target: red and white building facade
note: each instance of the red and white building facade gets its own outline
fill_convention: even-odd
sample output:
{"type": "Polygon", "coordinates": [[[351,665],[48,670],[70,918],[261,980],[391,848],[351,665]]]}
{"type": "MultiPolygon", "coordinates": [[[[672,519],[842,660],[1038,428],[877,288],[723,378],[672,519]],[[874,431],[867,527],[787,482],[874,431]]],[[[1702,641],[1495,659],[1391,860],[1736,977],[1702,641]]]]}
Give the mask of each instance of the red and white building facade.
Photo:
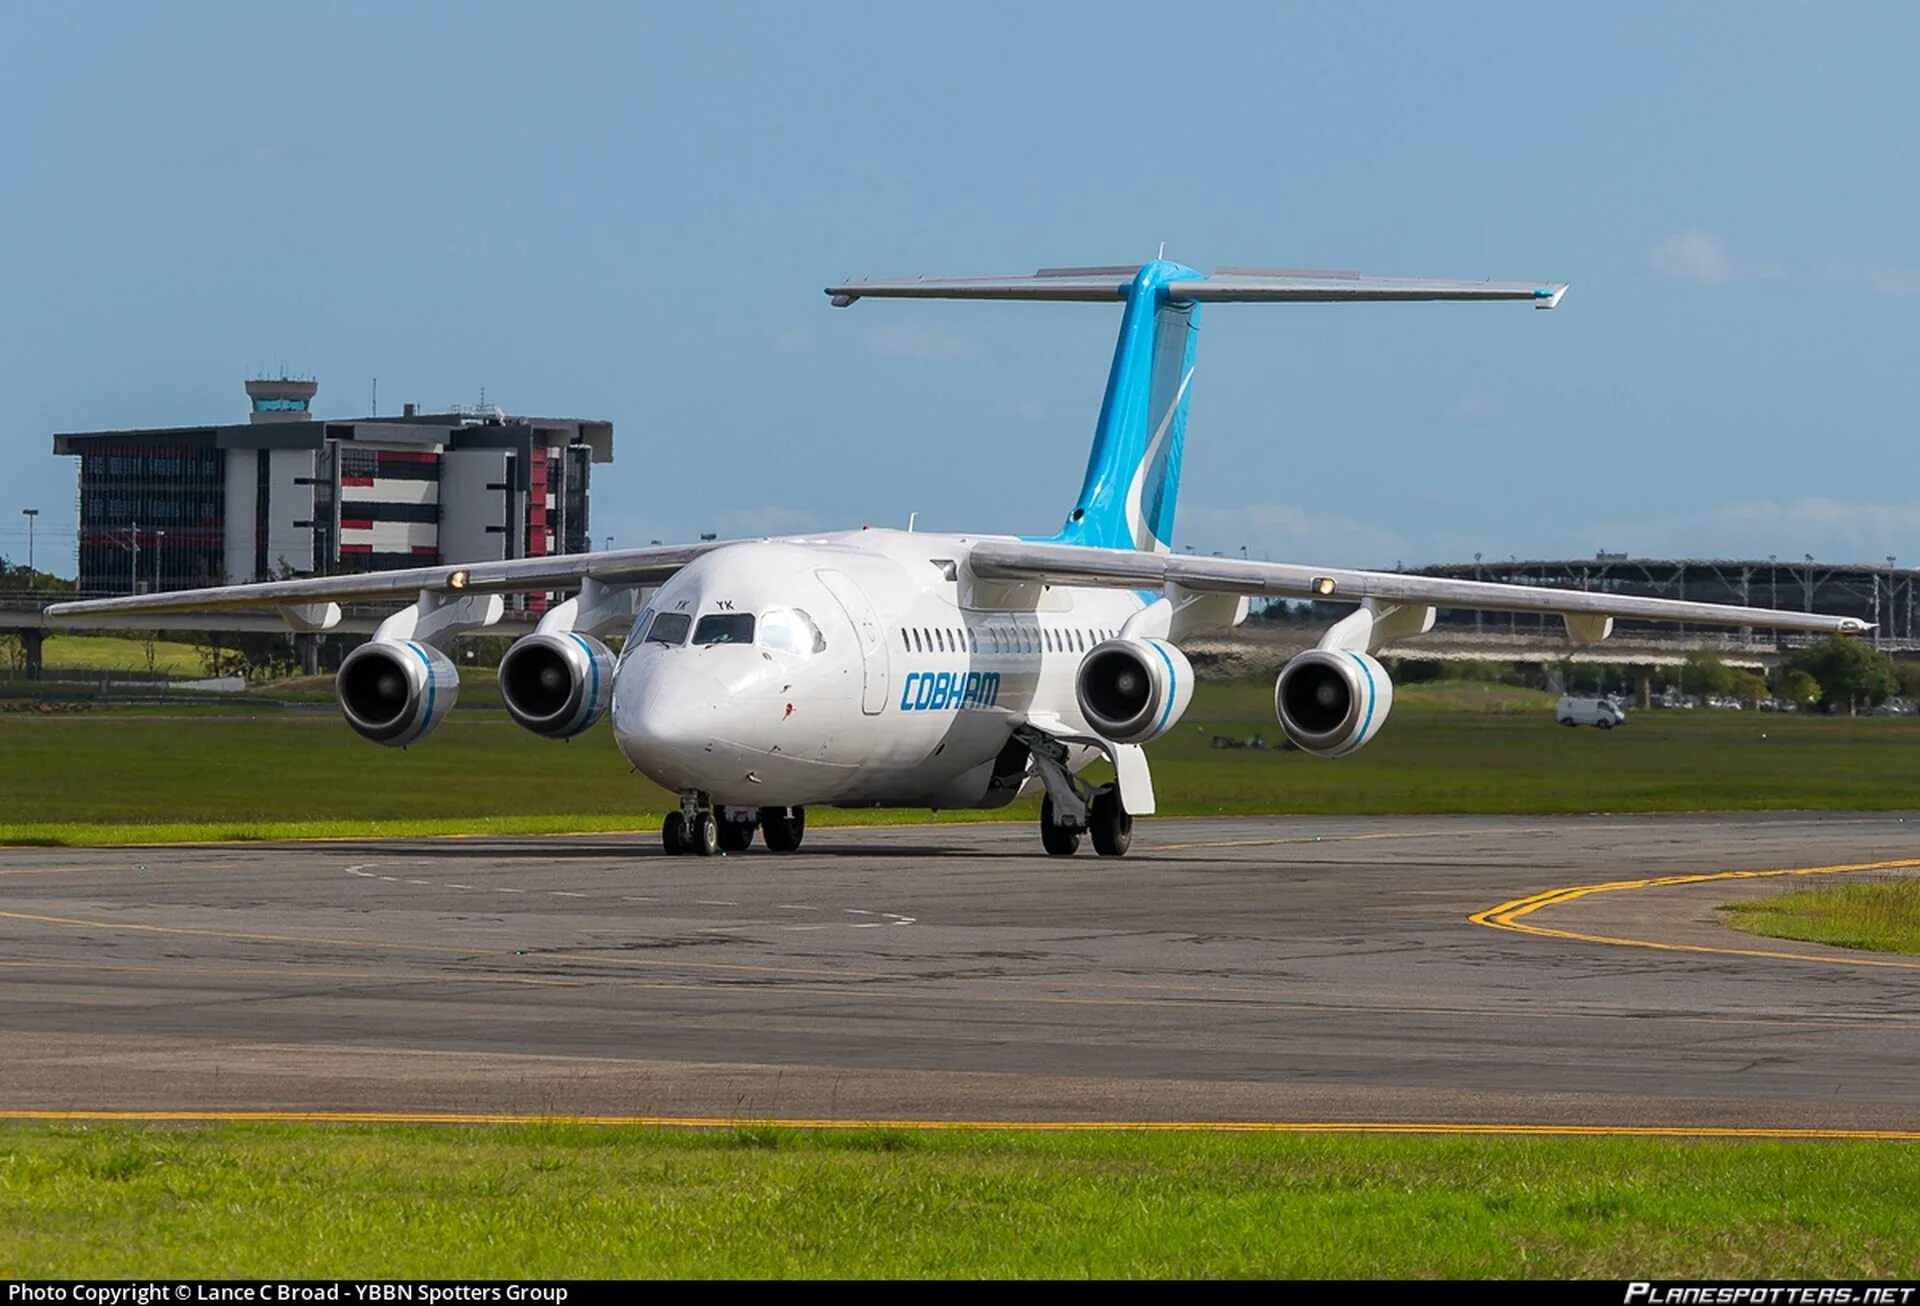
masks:
{"type": "Polygon", "coordinates": [[[249,382],[255,420],[238,425],[72,433],[54,436],[55,451],[80,458],[80,581],[86,592],[129,593],[293,575],[332,574],[587,551],[591,546],[588,491],[592,465],[612,460],[612,424],[604,421],[513,416],[497,409],[464,408],[440,414],[418,414],[411,405],[398,417],[319,421],[308,415],[312,381],[249,382]]]}

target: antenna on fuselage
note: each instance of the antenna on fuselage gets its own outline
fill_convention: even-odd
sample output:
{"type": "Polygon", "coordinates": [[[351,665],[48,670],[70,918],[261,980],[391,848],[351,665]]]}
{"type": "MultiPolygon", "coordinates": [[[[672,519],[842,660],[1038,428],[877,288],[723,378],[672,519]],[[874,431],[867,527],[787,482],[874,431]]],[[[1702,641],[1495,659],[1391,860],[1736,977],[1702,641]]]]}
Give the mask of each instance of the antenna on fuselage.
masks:
{"type": "Polygon", "coordinates": [[[907,533],[913,533],[917,519],[917,511],[910,512],[909,519],[907,526],[907,533]]]}

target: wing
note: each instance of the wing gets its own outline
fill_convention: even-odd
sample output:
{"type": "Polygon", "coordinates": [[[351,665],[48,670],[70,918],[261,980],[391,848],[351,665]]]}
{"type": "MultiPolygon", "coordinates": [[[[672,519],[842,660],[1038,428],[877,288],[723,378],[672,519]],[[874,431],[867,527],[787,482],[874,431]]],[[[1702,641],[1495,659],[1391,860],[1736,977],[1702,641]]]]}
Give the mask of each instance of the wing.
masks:
{"type": "Polygon", "coordinates": [[[1135,589],[1177,585],[1189,591],[1307,599],[1364,600],[1499,612],[1556,613],[1844,634],[1862,633],[1870,625],[1851,617],[1391,573],[1009,541],[981,541],[970,554],[973,574],[984,579],[1135,589]]]}
{"type": "Polygon", "coordinates": [[[46,609],[47,617],[68,624],[87,616],[125,614],[185,614],[274,607],[293,608],[337,602],[376,601],[413,598],[424,592],[451,594],[526,592],[577,588],[587,578],[612,586],[662,583],[698,555],[722,545],[711,541],[696,544],[551,556],[256,583],[55,604],[46,609]]]}

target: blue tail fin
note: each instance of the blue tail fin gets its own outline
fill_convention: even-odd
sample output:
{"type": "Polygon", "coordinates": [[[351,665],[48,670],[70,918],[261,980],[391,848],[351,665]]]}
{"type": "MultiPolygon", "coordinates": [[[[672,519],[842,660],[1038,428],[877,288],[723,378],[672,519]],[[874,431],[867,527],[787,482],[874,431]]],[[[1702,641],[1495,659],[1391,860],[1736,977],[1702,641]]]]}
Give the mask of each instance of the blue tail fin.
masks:
{"type": "Polygon", "coordinates": [[[1083,486],[1056,543],[1164,552],[1170,552],[1201,305],[1188,299],[1170,300],[1165,288],[1169,282],[1199,280],[1197,271],[1163,259],[1144,264],[1131,281],[1083,486]]]}

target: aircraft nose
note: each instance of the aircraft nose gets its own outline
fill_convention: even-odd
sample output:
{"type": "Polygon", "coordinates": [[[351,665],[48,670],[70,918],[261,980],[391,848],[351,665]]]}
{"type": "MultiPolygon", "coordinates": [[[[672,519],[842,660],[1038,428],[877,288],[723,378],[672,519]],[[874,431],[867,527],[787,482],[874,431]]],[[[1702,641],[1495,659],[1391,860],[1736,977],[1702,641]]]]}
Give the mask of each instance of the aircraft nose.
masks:
{"type": "Polygon", "coordinates": [[[616,738],[623,753],[644,773],[656,779],[683,771],[691,758],[713,743],[717,713],[728,700],[719,681],[695,669],[647,664],[636,659],[622,668],[616,680],[613,713],[616,738]]]}

